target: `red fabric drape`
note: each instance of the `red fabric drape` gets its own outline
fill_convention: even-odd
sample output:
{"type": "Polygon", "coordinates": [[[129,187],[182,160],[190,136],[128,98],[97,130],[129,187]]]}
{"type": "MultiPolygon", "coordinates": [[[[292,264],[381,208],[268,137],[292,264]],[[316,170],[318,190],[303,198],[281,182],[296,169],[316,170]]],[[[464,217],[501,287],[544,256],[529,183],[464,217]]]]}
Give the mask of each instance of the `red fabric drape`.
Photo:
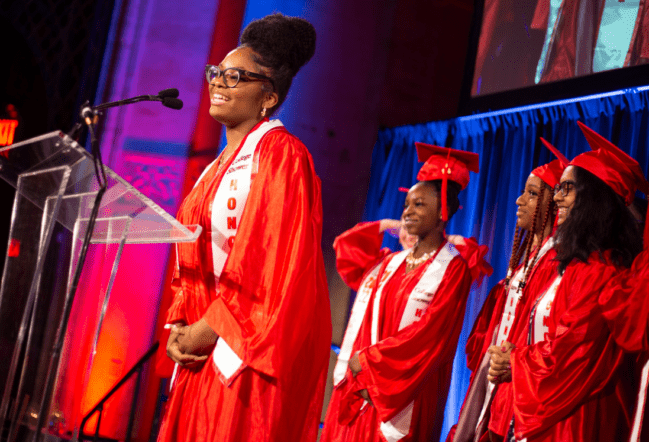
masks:
{"type": "MultiPolygon", "coordinates": [[[[555,26],[542,75],[541,82],[548,82],[571,78],[592,73],[592,65],[594,50],[597,41],[605,0],[564,0],[555,26]]],[[[542,12],[542,7],[536,12],[542,12]]],[[[545,21],[547,27],[547,17],[545,21]]]]}
{"type": "Polygon", "coordinates": [[[485,0],[478,51],[476,55],[475,71],[472,89],[472,95],[493,93],[533,85],[537,64],[543,45],[545,31],[529,27],[537,7],[536,1],[492,0],[485,0]]]}
{"type": "Polygon", "coordinates": [[[630,46],[625,61],[624,66],[632,66],[646,63],[649,59],[649,7],[646,0],[641,0],[640,2],[634,30],[630,46]]]}

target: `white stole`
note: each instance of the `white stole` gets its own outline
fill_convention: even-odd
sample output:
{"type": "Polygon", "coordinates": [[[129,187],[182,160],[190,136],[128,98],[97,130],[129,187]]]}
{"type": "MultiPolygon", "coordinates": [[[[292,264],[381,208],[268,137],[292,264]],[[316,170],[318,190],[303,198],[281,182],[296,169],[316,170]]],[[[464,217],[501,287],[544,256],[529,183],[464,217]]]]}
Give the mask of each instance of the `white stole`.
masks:
{"type": "MultiPolygon", "coordinates": [[[[257,147],[264,136],[273,129],[284,126],[279,120],[263,122],[255,131],[248,134],[228,169],[225,173],[213,199],[211,210],[211,225],[213,269],[217,287],[222,272],[234,242],[238,227],[246,204],[252,181],[253,161],[257,147]]],[[[218,338],[212,356],[212,361],[218,370],[219,378],[224,384],[229,385],[237,374],[244,368],[243,362],[227,343],[222,338],[218,338]]]]}
{"type": "MultiPolygon", "coordinates": [[[[508,339],[511,328],[514,322],[517,305],[520,300],[519,289],[526,272],[525,266],[520,266],[511,279],[507,289],[508,290],[506,304],[497,331],[496,338],[490,343],[493,345],[501,345],[508,339]]],[[[491,398],[495,385],[490,382],[486,382],[486,392],[482,408],[476,424],[476,430],[482,426],[482,422],[491,403],[491,398]]],[[[554,245],[554,239],[550,238],[543,245],[532,264],[532,268],[531,273],[536,265],[541,259],[554,245]]],[[[476,431],[475,438],[479,437],[476,431]]]]}
{"type": "MultiPolygon", "coordinates": [[[[422,276],[410,294],[399,327],[399,331],[419,320],[433,299],[450,263],[459,253],[451,243],[446,242],[425,270],[422,276]]],[[[405,259],[412,250],[406,250],[393,256],[386,268],[376,291],[373,305],[371,329],[371,345],[378,343],[378,330],[380,303],[383,290],[385,286],[405,259]]],[[[381,423],[380,429],[387,442],[396,442],[408,435],[410,429],[414,402],[411,402],[394,417],[390,421],[381,423]]]]}
{"type": "Polygon", "coordinates": [[[254,132],[248,134],[244,142],[230,166],[223,176],[221,183],[214,196],[211,209],[211,225],[213,268],[217,284],[233,244],[250,189],[252,180],[252,170],[254,154],[261,139],[272,129],[284,126],[279,120],[263,122],[254,132]]]}
{"type": "Polygon", "coordinates": [[[382,263],[378,263],[369,271],[362,281],[356,296],[341,347],[333,373],[333,383],[335,387],[344,379],[353,347],[362,323],[373,290],[376,284],[376,280],[382,263]]]}
{"type": "Polygon", "coordinates": [[[533,323],[533,327],[532,344],[543,341],[545,339],[545,335],[550,330],[546,324],[546,321],[551,312],[553,302],[562,278],[562,276],[558,275],[542,296],[538,302],[534,312],[533,323]]]}
{"type": "Polygon", "coordinates": [[[648,380],[649,376],[649,360],[647,360],[643,367],[641,374],[641,380],[636,403],[636,407],[633,420],[632,432],[628,442],[639,442],[642,430],[643,424],[644,412],[646,404],[648,380]]]}
{"type": "MultiPolygon", "coordinates": [[[[514,321],[517,305],[520,299],[519,288],[525,275],[525,266],[521,266],[511,279],[508,288],[508,293],[506,303],[498,329],[497,337],[494,345],[500,345],[508,339],[510,331],[514,321]]],[[[536,265],[542,258],[554,245],[554,241],[551,237],[545,243],[540,250],[532,265],[532,273],[536,265]]]]}

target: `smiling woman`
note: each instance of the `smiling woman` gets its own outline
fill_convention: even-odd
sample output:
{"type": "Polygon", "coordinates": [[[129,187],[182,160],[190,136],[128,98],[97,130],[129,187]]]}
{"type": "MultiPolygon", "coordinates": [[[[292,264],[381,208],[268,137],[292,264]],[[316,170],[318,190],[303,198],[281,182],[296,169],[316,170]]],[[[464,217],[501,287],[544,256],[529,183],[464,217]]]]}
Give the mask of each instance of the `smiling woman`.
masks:
{"type": "Polygon", "coordinates": [[[637,188],[646,193],[649,187],[637,162],[605,139],[581,123],[580,125],[594,151],[579,155],[573,159],[562,175],[559,185],[556,186],[554,199],[559,209],[558,230],[557,228],[559,269],[561,273],[574,258],[587,263],[590,253],[610,251],[612,261],[617,265],[629,267],[635,256],[643,249],[637,224],[626,206],[632,203],[637,188]]]}
{"type": "Polygon", "coordinates": [[[344,356],[337,361],[334,390],[328,409],[321,441],[398,441],[405,438],[409,441],[424,441],[437,440],[440,434],[456,345],[462,325],[466,301],[472,277],[468,264],[454,245],[447,241],[443,229],[458,207],[457,193],[468,185],[469,171],[478,172],[478,154],[416,143],[420,160],[425,162],[417,177],[419,182],[409,190],[402,217],[406,231],[418,239],[412,248],[385,256],[364,274],[358,296],[362,298],[361,314],[352,313],[343,346],[344,356]]]}
{"type": "Polygon", "coordinates": [[[221,155],[205,170],[179,210],[178,220],[186,224],[201,224],[204,232],[196,243],[178,245],[174,301],[166,316],[171,331],[166,352],[177,365],[158,441],[311,441],[316,440],[325,386],[331,338],[330,308],[320,241],[322,215],[320,185],[308,149],[277,120],[268,119],[285,98],[294,75],[315,53],[315,30],[306,20],[275,14],[250,23],[243,32],[240,46],[229,53],[217,66],[208,65],[205,72],[209,85],[211,116],[225,126],[227,145],[221,155]]]}

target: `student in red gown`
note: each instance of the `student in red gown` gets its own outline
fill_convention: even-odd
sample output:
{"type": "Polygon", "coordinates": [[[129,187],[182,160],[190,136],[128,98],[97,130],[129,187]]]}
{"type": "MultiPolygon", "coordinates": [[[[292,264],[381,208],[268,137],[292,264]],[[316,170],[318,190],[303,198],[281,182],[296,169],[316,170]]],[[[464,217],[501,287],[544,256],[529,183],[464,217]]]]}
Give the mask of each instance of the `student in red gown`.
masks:
{"type": "Polygon", "coordinates": [[[581,123],[579,124],[593,150],[577,156],[564,171],[554,197],[559,209],[555,245],[557,251],[558,271],[554,280],[547,289],[529,293],[535,300],[528,316],[527,333],[522,333],[515,342],[506,344],[492,355],[489,379],[495,382],[512,382],[514,411],[512,426],[507,440],[548,441],[624,441],[628,437],[631,369],[630,360],[615,342],[598,305],[598,298],[607,282],[624,268],[628,268],[641,249],[641,239],[635,222],[626,208],[640,182],[628,156],[581,123]]]}
{"type": "MultiPolygon", "coordinates": [[[[611,280],[599,298],[599,304],[609,327],[617,343],[627,351],[635,353],[636,362],[635,373],[639,382],[637,394],[634,398],[633,420],[629,442],[649,441],[649,422],[647,402],[647,395],[649,383],[649,226],[643,213],[639,213],[636,207],[629,206],[639,225],[644,224],[644,250],[635,259],[631,268],[611,280]]],[[[637,169],[638,177],[642,175],[638,165],[634,165],[637,169]]]]}
{"type": "MultiPolygon", "coordinates": [[[[352,308],[345,335],[335,367],[333,377],[334,388],[344,379],[352,349],[353,341],[357,335],[366,310],[368,301],[376,281],[376,275],[384,258],[392,252],[387,248],[381,248],[384,232],[398,233],[399,243],[404,250],[412,248],[416,243],[419,237],[408,234],[402,220],[383,219],[378,221],[360,223],[337,237],[334,243],[338,273],[348,286],[357,292],[352,308]]],[[[466,238],[456,235],[447,235],[446,239],[454,245],[469,266],[472,280],[481,282],[482,277],[491,275],[494,269],[483,259],[489,250],[486,246],[478,244],[474,238],[466,238]]]]}
{"type": "Polygon", "coordinates": [[[633,407],[633,418],[628,442],[649,442],[649,407],[647,407],[649,384],[649,249],[647,245],[648,236],[645,236],[645,250],[637,256],[629,270],[612,279],[599,297],[599,303],[616,342],[626,351],[634,353],[635,365],[634,373],[638,382],[636,394],[632,399],[633,407]]]}
{"type": "Polygon", "coordinates": [[[417,143],[420,162],[426,160],[416,179],[421,180],[408,191],[403,216],[407,232],[418,236],[419,242],[410,249],[385,256],[376,270],[365,274],[366,287],[360,287],[358,297],[365,296],[363,289],[370,293],[356,334],[351,320],[344,340],[352,343],[351,357],[336,385],[328,409],[321,441],[429,441],[439,437],[450,380],[454,354],[463,320],[466,301],[471,283],[469,267],[456,248],[445,239],[444,230],[447,220],[459,207],[457,195],[469,182],[469,170],[478,172],[478,155],[417,143]]]}
{"type": "MultiPolygon", "coordinates": [[[[456,426],[449,433],[447,441],[489,441],[488,424],[499,419],[502,411],[509,404],[491,405],[508,396],[499,390],[508,389],[511,384],[503,384],[495,391],[495,385],[487,380],[490,357],[489,348],[494,345],[501,345],[515,333],[514,328],[520,328],[520,321],[516,320],[524,314],[527,302],[526,295],[530,287],[547,284],[556,268],[552,236],[553,226],[556,215],[556,206],[552,198],[554,188],[568,162],[561,154],[559,159],[535,168],[528,177],[522,193],[516,201],[518,207],[516,228],[507,277],[494,286],[476,320],[466,346],[467,364],[472,373],[471,382],[456,426]]],[[[510,419],[507,414],[504,434],[508,428],[510,419]]],[[[543,140],[551,149],[556,150],[543,140]]]]}
{"type": "Polygon", "coordinates": [[[304,20],[275,14],[253,22],[242,33],[241,46],[230,52],[218,66],[206,66],[211,103],[210,114],[226,128],[227,145],[221,155],[207,168],[181,206],[178,217],[183,224],[200,224],[204,230],[196,243],[179,245],[175,298],[166,318],[172,328],[166,352],[177,365],[158,441],[316,441],[328,365],[331,330],[329,300],[320,243],[322,218],[320,184],[307,148],[278,121],[268,119],[285,98],[294,75],[313,54],[315,47],[315,30],[304,20]]]}

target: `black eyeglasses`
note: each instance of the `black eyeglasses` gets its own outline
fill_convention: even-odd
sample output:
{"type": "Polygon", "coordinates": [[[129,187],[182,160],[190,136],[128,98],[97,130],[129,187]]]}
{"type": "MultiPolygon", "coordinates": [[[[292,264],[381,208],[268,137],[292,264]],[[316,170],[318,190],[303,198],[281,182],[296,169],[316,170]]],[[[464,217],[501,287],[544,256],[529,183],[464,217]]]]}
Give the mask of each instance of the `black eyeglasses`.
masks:
{"type": "Polygon", "coordinates": [[[557,195],[560,191],[562,195],[564,197],[565,197],[569,195],[570,191],[574,188],[576,183],[575,182],[570,180],[567,180],[563,182],[556,185],[555,184],[554,191],[554,195],[557,195]]]}
{"type": "Polygon", "coordinates": [[[226,87],[233,88],[237,86],[240,81],[248,82],[249,81],[269,81],[274,90],[274,83],[271,78],[263,75],[237,68],[231,68],[221,69],[217,66],[211,65],[206,65],[205,71],[207,82],[210,83],[213,79],[223,77],[223,80],[226,87]]]}

